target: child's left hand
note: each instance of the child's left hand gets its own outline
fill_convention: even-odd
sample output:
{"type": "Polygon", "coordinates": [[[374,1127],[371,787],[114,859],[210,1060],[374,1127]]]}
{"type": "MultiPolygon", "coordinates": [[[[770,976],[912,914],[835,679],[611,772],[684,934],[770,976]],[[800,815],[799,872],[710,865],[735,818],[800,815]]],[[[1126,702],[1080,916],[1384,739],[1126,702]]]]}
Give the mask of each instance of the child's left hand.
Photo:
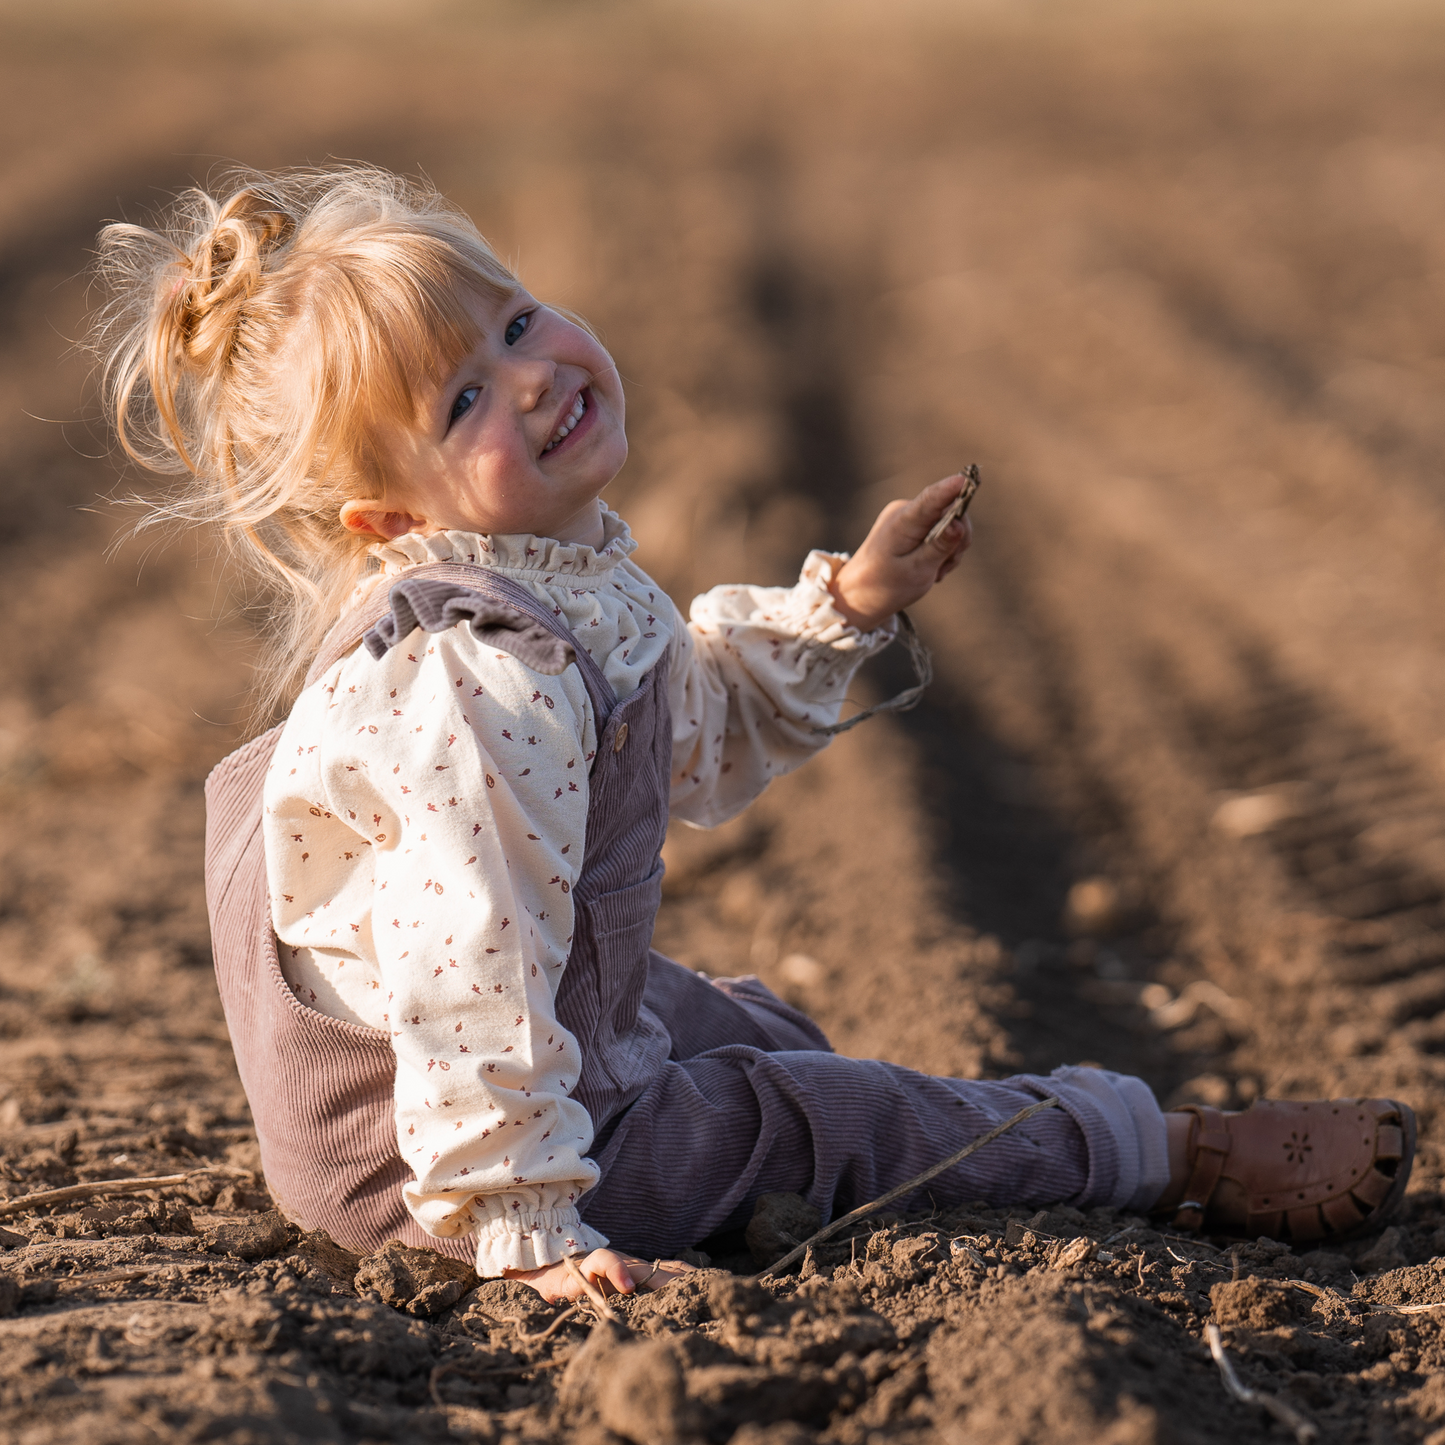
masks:
{"type": "Polygon", "coordinates": [[[863,544],[838,572],[829,587],[837,605],[848,621],[863,633],[876,629],[899,611],[915,603],[956,566],[972,540],[968,516],[949,525],[935,543],[926,543],[926,535],[965,486],[964,474],[956,474],[929,486],[910,501],[893,501],[883,509],[863,544]]]}
{"type": "MultiPolygon", "coordinates": [[[[677,1260],[647,1261],[604,1248],[573,1259],[581,1273],[607,1297],[615,1293],[629,1294],[638,1289],[655,1290],[691,1271],[693,1267],[677,1260]]],[[[564,1261],[532,1270],[505,1269],[504,1276],[527,1283],[551,1303],[561,1303],[585,1297],[585,1286],[564,1261]]]]}

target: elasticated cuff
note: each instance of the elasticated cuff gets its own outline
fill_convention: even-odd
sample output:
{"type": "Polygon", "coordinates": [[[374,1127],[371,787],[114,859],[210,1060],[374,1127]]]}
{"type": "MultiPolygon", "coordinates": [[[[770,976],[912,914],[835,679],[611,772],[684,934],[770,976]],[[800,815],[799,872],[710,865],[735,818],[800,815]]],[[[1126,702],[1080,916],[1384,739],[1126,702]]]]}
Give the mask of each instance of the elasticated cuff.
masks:
{"type": "Polygon", "coordinates": [[[783,625],[802,641],[843,651],[874,652],[889,643],[896,633],[896,619],[892,618],[874,631],[862,632],[848,622],[837,606],[829,585],[848,556],[815,550],[808,554],[801,570],[799,581],[789,595],[783,625]]]}
{"type": "Polygon", "coordinates": [[[489,1219],[477,1231],[477,1274],[483,1278],[500,1277],[506,1269],[531,1270],[557,1263],[566,1257],[606,1247],[609,1241],[606,1236],[584,1224],[575,1208],[542,1211],[529,1215],[489,1219]]]}
{"type": "Polygon", "coordinates": [[[1150,1088],[1140,1079],[1093,1067],[1066,1066],[1055,1070],[1049,1077],[1064,1086],[1059,1096],[1067,1108],[1074,1090],[1086,1096],[1093,1109],[1070,1108],[1076,1117],[1085,1112],[1098,1114],[1096,1120],[1080,1120],[1090,1147],[1091,1177],[1086,1204],[1142,1211],[1150,1208],[1161,1195],[1169,1179],[1165,1118],[1150,1088]],[[1113,1179],[1108,1179],[1109,1170],[1096,1171],[1092,1165],[1114,1155],[1113,1179]]]}

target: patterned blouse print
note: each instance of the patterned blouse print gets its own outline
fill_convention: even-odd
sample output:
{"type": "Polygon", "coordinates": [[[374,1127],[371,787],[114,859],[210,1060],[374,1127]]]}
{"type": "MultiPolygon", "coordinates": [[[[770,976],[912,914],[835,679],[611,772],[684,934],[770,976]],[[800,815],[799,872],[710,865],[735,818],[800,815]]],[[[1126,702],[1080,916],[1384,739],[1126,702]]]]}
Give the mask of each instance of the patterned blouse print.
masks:
{"type": "MultiPolygon", "coordinates": [[[[292,708],[265,787],[267,873],[283,969],[299,999],[326,1014],[387,1033],[396,1056],[396,1120],[401,1153],[417,1175],[404,1191],[409,1210],[436,1235],[477,1234],[479,1273],[540,1266],[607,1241],[580,1221],[576,1201],[597,1179],[588,1113],[569,1097],[582,1071],[577,1042],[556,1022],[554,1000],[573,936],[572,890],[581,868],[597,724],[578,669],[547,677],[474,637],[465,624],[437,635],[417,630],[378,661],[360,648],[309,687],[292,708]]],[[[837,558],[813,552],[795,588],[720,587],[694,601],[690,624],[629,556],[636,546],[622,521],[608,512],[600,549],[527,537],[450,532],[378,545],[382,586],[412,565],[456,560],[494,567],[550,603],[622,698],[669,651],[674,734],[672,812],[686,822],[708,827],[735,815],[775,777],[796,768],[823,744],[812,725],[834,721],[856,667],[890,638],[887,630],[862,636],[845,624],[826,587],[837,558]]]]}

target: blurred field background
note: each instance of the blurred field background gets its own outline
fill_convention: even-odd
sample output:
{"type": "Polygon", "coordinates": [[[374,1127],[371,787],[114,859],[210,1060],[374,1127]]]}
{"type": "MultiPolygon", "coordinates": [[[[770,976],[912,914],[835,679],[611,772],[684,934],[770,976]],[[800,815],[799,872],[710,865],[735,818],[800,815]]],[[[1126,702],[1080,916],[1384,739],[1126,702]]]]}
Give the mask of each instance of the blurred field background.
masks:
{"type": "MultiPolygon", "coordinates": [[[[0,609],[8,635],[0,694],[0,1112],[18,1162],[57,1120],[190,1119],[191,1133],[246,1126],[210,977],[200,873],[201,779],[239,737],[250,632],[206,538],[104,548],[124,521],[96,499],[146,484],[118,478],[79,353],[93,233],[233,161],[264,168],[354,157],[429,176],[474,217],[535,293],[591,317],[628,379],[632,459],[610,498],[642,537],[641,559],[680,601],[721,580],[789,581],[808,547],[855,544],[879,505],[973,459],[983,467],[975,552],[918,614],[941,678],[918,713],[858,730],[727,830],[675,839],[659,946],[712,973],[753,970],[815,1011],[843,1050],[969,1074],[1087,1059],[1144,1073],[1164,1096],[1242,1105],[1261,1092],[1396,1091],[1433,1123],[1445,1048],[1445,407],[1445,12],[1430,4],[840,4],[535,0],[531,4],[0,7],[0,609]]],[[[1435,1190],[1443,1160],[1427,1127],[1418,1188],[1435,1190]]],[[[907,680],[892,660],[859,689],[859,702],[907,680]]]]}
{"type": "MultiPolygon", "coordinates": [[[[643,558],[680,599],[721,579],[788,580],[807,547],[856,541],[877,504],[973,458],[985,468],[975,557],[921,612],[945,674],[927,708],[899,727],[856,733],[813,781],[797,780],[739,838],[675,861],[673,946],[767,972],[798,930],[842,929],[817,1006],[855,1051],[900,1053],[925,1067],[983,1067],[987,1057],[1137,1056],[1158,1044],[1077,1010],[1077,970],[1016,1009],[1044,1011],[1009,1044],[953,985],[953,962],[916,976],[944,1013],[920,1020],[911,994],[876,990],[918,941],[890,936],[876,904],[905,875],[934,934],[1027,946],[1018,988],[1063,945],[1066,890],[1081,877],[1106,876],[1123,902],[1094,931],[1138,934],[1125,976],[1266,989],[1296,1028],[1354,1029],[1338,1066],[1385,1046],[1379,1018],[1352,996],[1325,1007],[1298,987],[1346,925],[1375,926],[1380,907],[1331,901],[1373,885],[1411,914],[1400,930],[1413,979],[1434,948],[1417,938],[1442,861],[1436,802],[1445,769],[1440,465],[1445,23],[1427,6],[671,5],[553,3],[407,7],[7,7],[0,221],[0,485],[9,504],[1,587],[12,640],[0,716],[7,831],[0,937],[13,1022],[129,1009],[152,987],[184,998],[213,1020],[197,865],[200,777],[238,737],[249,635],[205,537],[102,551],[125,519],[96,500],[146,483],[117,477],[81,353],[89,244],[103,219],[140,216],[178,187],[237,162],[264,168],[357,157],[428,175],[474,215],[536,293],[582,310],[597,323],[629,379],[634,457],[613,495],[644,539],[643,558]],[[1208,826],[1222,792],[1285,787],[1314,824],[1242,838],[1208,826]],[[758,848],[799,828],[789,899],[816,895],[812,923],[790,902],[758,938],[758,848]],[[824,855],[887,825],[897,843],[841,863],[824,855]],[[811,832],[808,798],[856,825],[811,832]],[[721,897],[681,897],[694,874],[721,897]],[[1370,772],[1345,799],[1340,768],[1370,772]]],[[[1201,1042],[1226,1084],[1241,1066],[1228,1033],[1201,1042]]],[[[1397,1007],[1434,1038],[1435,987],[1397,1007]]],[[[1165,1089],[1199,1063],[1156,1062],[1165,1089]]]]}

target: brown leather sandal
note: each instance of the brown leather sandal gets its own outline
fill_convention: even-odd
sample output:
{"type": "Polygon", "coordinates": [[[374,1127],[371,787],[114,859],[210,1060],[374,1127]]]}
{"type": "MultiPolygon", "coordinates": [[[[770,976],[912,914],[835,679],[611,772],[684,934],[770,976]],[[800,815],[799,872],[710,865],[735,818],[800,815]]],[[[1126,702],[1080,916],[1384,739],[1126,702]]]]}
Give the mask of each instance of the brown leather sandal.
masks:
{"type": "Polygon", "coordinates": [[[1227,1114],[1209,1106],[1185,1106],[1195,1117],[1188,1144],[1191,1174],[1172,1221],[1177,1229],[1275,1237],[1304,1242],[1346,1237],[1381,1223],[1402,1199],[1415,1155],[1417,1131],[1412,1109],[1388,1099],[1339,1099],[1299,1103],[1260,1101],[1244,1112],[1227,1114]]]}

